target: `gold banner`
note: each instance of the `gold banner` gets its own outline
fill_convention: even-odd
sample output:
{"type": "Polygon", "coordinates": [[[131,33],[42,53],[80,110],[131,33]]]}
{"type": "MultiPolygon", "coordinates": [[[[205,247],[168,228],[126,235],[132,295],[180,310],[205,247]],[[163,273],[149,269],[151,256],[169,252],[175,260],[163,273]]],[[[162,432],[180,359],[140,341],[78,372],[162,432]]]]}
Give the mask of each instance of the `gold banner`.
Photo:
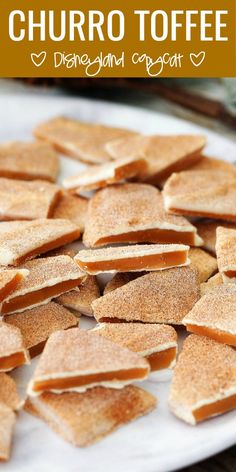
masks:
{"type": "Polygon", "coordinates": [[[98,0],[81,0],[81,2],[56,0],[26,1],[6,0],[1,3],[0,28],[0,77],[7,77],[222,77],[236,77],[236,4],[235,0],[156,0],[117,0],[113,2],[98,0]]]}

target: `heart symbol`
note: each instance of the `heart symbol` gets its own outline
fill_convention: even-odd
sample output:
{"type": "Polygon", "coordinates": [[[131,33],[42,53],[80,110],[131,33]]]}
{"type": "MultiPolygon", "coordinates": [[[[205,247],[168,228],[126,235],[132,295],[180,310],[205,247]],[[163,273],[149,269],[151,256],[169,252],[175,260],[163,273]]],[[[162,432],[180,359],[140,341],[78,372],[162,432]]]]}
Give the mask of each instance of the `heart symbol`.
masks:
{"type": "Polygon", "coordinates": [[[190,54],[190,59],[192,63],[195,67],[199,67],[201,65],[205,58],[205,54],[206,55],[205,51],[202,51],[197,54],[191,53],[190,54]]]}
{"type": "Polygon", "coordinates": [[[31,54],[31,59],[34,64],[36,67],[40,67],[44,62],[46,58],[47,53],[44,51],[42,51],[42,52],[38,54],[34,53],[31,54]]]}

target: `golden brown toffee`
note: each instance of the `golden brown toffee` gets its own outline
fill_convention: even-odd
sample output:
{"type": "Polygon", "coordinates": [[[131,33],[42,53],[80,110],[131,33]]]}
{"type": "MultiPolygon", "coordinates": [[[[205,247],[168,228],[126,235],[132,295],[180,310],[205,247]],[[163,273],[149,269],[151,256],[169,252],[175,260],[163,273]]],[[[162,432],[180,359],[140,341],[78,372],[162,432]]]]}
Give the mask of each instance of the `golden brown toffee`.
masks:
{"type": "Polygon", "coordinates": [[[60,190],[55,196],[49,208],[47,218],[49,218],[53,217],[53,215],[54,211],[62,196],[62,192],[60,190]]]}
{"type": "Polygon", "coordinates": [[[199,334],[199,335],[209,337],[217,341],[222,343],[227,344],[234,346],[236,346],[236,335],[219,330],[215,328],[215,329],[203,326],[194,325],[190,324],[187,324],[186,327],[187,330],[194,333],[199,334]]]}
{"type": "Polygon", "coordinates": [[[16,274],[14,278],[8,283],[0,290],[0,302],[1,302],[15,290],[19,282],[22,278],[22,275],[20,274],[16,274]]]}
{"type": "Polygon", "coordinates": [[[188,215],[194,216],[198,216],[210,218],[214,219],[227,220],[231,221],[236,222],[236,215],[220,214],[208,212],[207,211],[205,212],[200,210],[198,211],[188,210],[176,208],[175,208],[172,207],[167,209],[175,214],[182,215],[190,216],[188,215]]]}
{"type": "Polygon", "coordinates": [[[87,262],[79,261],[79,266],[84,270],[99,271],[112,270],[127,271],[132,270],[157,269],[184,264],[187,260],[187,251],[177,251],[175,252],[164,253],[158,254],[147,255],[136,257],[129,257],[122,259],[104,260],[106,261],[87,262]]]}
{"type": "Polygon", "coordinates": [[[29,292],[23,295],[20,295],[3,302],[2,309],[2,314],[11,313],[25,308],[29,306],[33,306],[43,301],[59,295],[60,294],[70,290],[78,286],[81,282],[81,278],[78,279],[65,281],[64,281],[55,285],[46,287],[35,291],[29,292]]]}
{"type": "Polygon", "coordinates": [[[2,177],[12,179],[29,181],[38,180],[44,180],[48,181],[52,183],[54,182],[54,179],[48,175],[43,174],[39,174],[32,176],[32,175],[25,172],[21,172],[17,170],[18,171],[5,170],[1,169],[3,170],[0,170],[0,177],[2,177]]]}
{"type": "Polygon", "coordinates": [[[134,368],[129,370],[101,373],[84,375],[72,377],[51,379],[40,381],[35,381],[32,390],[35,392],[40,392],[50,390],[61,390],[82,387],[92,384],[97,383],[111,381],[123,381],[141,379],[145,378],[148,373],[148,368],[134,368]]]}
{"type": "Polygon", "coordinates": [[[13,265],[19,265],[26,261],[27,260],[37,256],[43,253],[49,252],[49,251],[54,249],[65,245],[75,240],[75,239],[79,239],[81,234],[79,230],[76,230],[72,232],[45,244],[38,246],[33,250],[28,252],[15,260],[15,264],[13,265]]]}
{"type": "Polygon", "coordinates": [[[235,270],[232,270],[224,272],[225,276],[227,276],[229,278],[235,278],[236,276],[236,272],[235,270]]]}
{"type": "Polygon", "coordinates": [[[141,230],[137,231],[133,231],[126,233],[108,236],[107,237],[99,238],[95,245],[102,245],[123,242],[128,243],[149,242],[162,244],[169,243],[178,244],[195,245],[195,233],[191,232],[168,230],[159,229],[155,228],[156,229],[141,230]]]}
{"type": "Polygon", "coordinates": [[[176,347],[171,347],[173,348],[165,349],[165,350],[153,353],[151,355],[147,356],[146,357],[150,365],[151,369],[151,371],[155,371],[163,369],[168,368],[175,359],[176,357],[176,347]]]}
{"type": "MultiPolygon", "coordinates": [[[[47,213],[46,218],[52,218],[56,207],[61,198],[61,192],[58,192],[53,199],[53,200],[50,205],[47,213]]],[[[21,221],[30,221],[35,218],[33,218],[26,215],[22,216],[19,215],[14,217],[10,214],[10,215],[6,213],[7,214],[2,215],[1,221],[10,221],[14,220],[21,221]]]]}
{"type": "Polygon", "coordinates": [[[22,365],[25,364],[26,358],[25,359],[25,354],[22,352],[17,352],[19,353],[15,353],[8,356],[1,357],[0,360],[0,370],[10,370],[14,368],[22,365]]]}
{"type": "Polygon", "coordinates": [[[210,404],[205,405],[193,411],[193,415],[197,423],[204,420],[212,416],[213,416],[225,413],[235,408],[236,408],[236,394],[233,395],[228,397],[217,401],[210,404]]]}

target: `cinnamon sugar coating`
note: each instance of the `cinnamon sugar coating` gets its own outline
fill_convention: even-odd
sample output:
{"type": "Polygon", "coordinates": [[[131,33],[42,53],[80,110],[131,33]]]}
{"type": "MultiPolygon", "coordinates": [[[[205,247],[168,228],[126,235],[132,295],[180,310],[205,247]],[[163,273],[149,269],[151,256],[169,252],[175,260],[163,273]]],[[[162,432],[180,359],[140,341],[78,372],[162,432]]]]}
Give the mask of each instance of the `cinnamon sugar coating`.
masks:
{"type": "MultiPolygon", "coordinates": [[[[0,358],[4,358],[18,353],[22,353],[24,357],[25,363],[29,363],[29,358],[27,350],[26,350],[23,342],[23,338],[20,331],[17,327],[11,326],[0,320],[0,358]]],[[[5,371],[12,370],[15,366],[10,367],[3,367],[0,371],[5,371]]]]}
{"type": "Polygon", "coordinates": [[[223,283],[222,275],[219,273],[218,273],[213,276],[209,278],[207,282],[203,283],[201,283],[201,296],[203,296],[213,289],[214,288],[219,285],[222,285],[223,283]]]}
{"type": "MultiPolygon", "coordinates": [[[[228,271],[236,271],[236,230],[222,227],[218,227],[216,233],[216,249],[217,261],[220,273],[222,273],[224,279],[224,273],[228,271]]],[[[233,281],[233,279],[229,279],[228,282],[233,281]]]]}
{"type": "Polygon", "coordinates": [[[13,378],[1,371],[0,376],[0,402],[6,404],[10,409],[18,411],[21,406],[22,402],[17,392],[16,384],[13,378]]]}
{"type": "Polygon", "coordinates": [[[59,157],[51,146],[51,145],[40,141],[30,142],[22,142],[15,141],[11,142],[5,143],[0,146],[0,176],[14,179],[31,180],[40,179],[54,182],[58,176],[59,168],[59,157]]]}
{"type": "Polygon", "coordinates": [[[17,298],[27,294],[33,293],[46,288],[50,288],[57,285],[59,286],[57,296],[67,290],[59,287],[61,283],[75,280],[75,287],[86,276],[78,267],[71,257],[64,255],[59,256],[42,258],[35,259],[24,264],[24,268],[29,271],[29,275],[26,279],[22,280],[15,291],[4,302],[2,312],[6,314],[17,311],[23,311],[26,307],[28,308],[42,304],[54,297],[54,294],[50,295],[47,291],[40,301],[34,301],[33,296],[23,308],[20,306],[19,310],[15,309],[12,311],[6,311],[6,308],[17,298]]]}
{"type": "Polygon", "coordinates": [[[143,415],[148,413],[155,408],[157,402],[155,397],[144,390],[131,385],[120,390],[116,390],[109,388],[96,387],[83,393],[64,393],[59,395],[51,393],[45,393],[38,397],[32,397],[28,399],[25,408],[28,412],[37,416],[43,420],[58,434],[64,439],[76,446],[84,447],[93,444],[114,431],[119,427],[143,415]]]}
{"type": "Polygon", "coordinates": [[[1,402],[0,403],[0,461],[5,461],[9,460],[13,433],[14,428],[16,420],[16,417],[14,413],[11,408],[10,408],[5,404],[1,402]]]}
{"type": "Polygon", "coordinates": [[[210,276],[216,272],[218,267],[217,264],[217,260],[212,256],[210,254],[199,248],[190,248],[189,253],[190,265],[194,266],[198,271],[199,272],[200,282],[202,283],[209,279],[210,276]]]}
{"type": "Polygon", "coordinates": [[[173,174],[165,184],[163,193],[165,210],[177,214],[193,216],[202,216],[212,218],[232,221],[236,221],[235,199],[236,197],[236,175],[220,171],[207,170],[203,171],[187,171],[173,174]]]}
{"type": "Polygon", "coordinates": [[[67,329],[78,325],[79,319],[63,307],[51,301],[50,303],[34,308],[25,311],[20,314],[13,314],[6,317],[5,322],[11,326],[19,328],[23,338],[24,345],[29,351],[32,358],[32,352],[39,345],[38,353],[42,351],[46,341],[52,333],[58,330],[67,329]]]}
{"type": "Polygon", "coordinates": [[[27,182],[22,180],[16,180],[4,178],[0,178],[0,221],[19,220],[31,220],[41,218],[47,218],[51,217],[55,207],[61,196],[61,190],[59,186],[42,180],[36,180],[27,182]]]}
{"type": "Polygon", "coordinates": [[[80,232],[76,225],[67,220],[57,219],[38,219],[40,220],[29,221],[5,222],[0,224],[0,264],[5,266],[10,265],[18,265],[24,261],[30,259],[48,251],[73,241],[80,237],[80,232]]]}
{"type": "Polygon", "coordinates": [[[53,214],[53,218],[62,219],[66,219],[70,221],[76,225],[82,233],[84,230],[85,223],[87,215],[88,204],[88,200],[84,197],[69,195],[71,194],[64,193],[57,205],[55,209],[53,214]]]}
{"type": "Polygon", "coordinates": [[[196,303],[200,297],[200,287],[199,274],[195,268],[187,267],[169,269],[164,271],[152,272],[136,279],[94,301],[92,306],[96,320],[100,322],[105,321],[115,321],[118,319],[124,321],[139,321],[147,323],[161,323],[181,325],[184,317],[196,303]]]}
{"type": "Polygon", "coordinates": [[[202,238],[203,242],[203,247],[208,251],[215,255],[216,251],[215,248],[216,240],[216,229],[220,226],[226,228],[236,229],[236,223],[232,223],[220,221],[220,220],[215,221],[213,220],[205,219],[195,222],[195,223],[199,236],[202,238]]]}
{"type": "Polygon", "coordinates": [[[162,136],[158,135],[148,136],[140,136],[121,139],[107,144],[106,148],[113,158],[125,156],[136,156],[145,157],[147,164],[147,170],[141,178],[141,180],[156,184],[161,184],[163,180],[167,178],[175,171],[179,171],[187,168],[201,159],[201,152],[206,143],[206,137],[194,135],[174,135],[162,136]]]}
{"type": "Polygon", "coordinates": [[[115,139],[106,143],[105,147],[111,158],[116,160],[127,157],[132,158],[138,158],[143,156],[148,142],[151,138],[149,136],[145,136],[141,134],[137,134],[133,136],[128,136],[123,138],[115,139]]]}
{"type": "Polygon", "coordinates": [[[166,346],[166,348],[177,346],[177,334],[173,327],[167,325],[135,323],[103,323],[96,328],[94,328],[93,332],[110,340],[115,343],[127,348],[142,355],[147,355],[153,352],[157,352],[166,346]]]}
{"type": "Polygon", "coordinates": [[[227,285],[221,285],[212,289],[201,298],[183,320],[184,324],[203,326],[228,333],[236,335],[236,287],[232,283],[227,285]]]}
{"type": "MultiPolygon", "coordinates": [[[[90,200],[88,208],[88,217],[85,228],[83,240],[85,245],[89,247],[104,245],[101,239],[116,235],[118,243],[118,236],[124,234],[131,234],[138,231],[145,231],[156,229],[169,230],[179,233],[178,243],[182,243],[181,236],[182,232],[186,232],[193,233],[196,246],[201,243],[197,236],[195,227],[184,218],[167,214],[164,210],[162,196],[158,189],[150,185],[134,183],[127,183],[108,187],[97,192],[90,200]]],[[[147,239],[140,239],[138,235],[136,242],[155,242],[152,237],[147,235],[147,239]]]]}
{"type": "Polygon", "coordinates": [[[200,406],[212,403],[223,398],[227,395],[236,394],[236,350],[228,346],[224,345],[205,337],[194,335],[190,335],[185,341],[174,370],[169,399],[169,405],[172,412],[182,419],[192,424],[196,424],[193,415],[193,411],[200,406]]]}
{"type": "MultiPolygon", "coordinates": [[[[137,354],[119,346],[104,338],[88,331],[73,328],[66,331],[58,331],[52,334],[47,342],[44,350],[41,356],[29,385],[28,390],[29,395],[34,395],[34,385],[39,381],[54,378],[65,378],[73,376],[83,376],[90,374],[96,374],[108,372],[114,372],[114,380],[109,382],[111,387],[117,388],[115,377],[115,372],[133,369],[143,369],[143,380],[149,372],[149,367],[148,362],[137,354]]],[[[92,386],[89,383],[79,390],[83,391],[92,386]]],[[[129,384],[136,379],[131,378],[129,384]]]]}
{"type": "Polygon", "coordinates": [[[56,149],[78,160],[84,161],[93,164],[106,162],[112,159],[106,150],[105,146],[108,141],[136,134],[131,131],[124,129],[117,128],[96,124],[87,123],[64,117],[58,117],[39,125],[34,131],[36,137],[50,142],[56,149]]]}
{"type": "Polygon", "coordinates": [[[103,295],[105,295],[110,292],[120,287],[121,287],[132,280],[133,280],[140,276],[145,275],[145,272],[124,272],[122,273],[117,273],[109,280],[105,286],[103,293],[103,295]]]}
{"type": "Polygon", "coordinates": [[[222,171],[236,174],[236,166],[233,164],[224,160],[207,156],[203,155],[200,161],[196,163],[188,170],[211,170],[222,171]]]}

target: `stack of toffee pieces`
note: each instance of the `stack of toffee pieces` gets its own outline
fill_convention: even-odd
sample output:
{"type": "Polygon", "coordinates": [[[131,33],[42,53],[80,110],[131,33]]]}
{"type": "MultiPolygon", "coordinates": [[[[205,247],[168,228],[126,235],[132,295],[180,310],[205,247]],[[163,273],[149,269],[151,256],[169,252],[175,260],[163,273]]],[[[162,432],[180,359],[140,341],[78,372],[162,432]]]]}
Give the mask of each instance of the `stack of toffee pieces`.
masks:
{"type": "MultiPolygon", "coordinates": [[[[0,147],[0,297],[1,309],[0,342],[0,459],[7,460],[10,455],[11,442],[17,415],[22,408],[39,418],[67,441],[77,446],[87,446],[99,440],[127,422],[148,413],[156,407],[157,398],[135,384],[147,379],[150,373],[164,369],[174,369],[166,403],[174,415],[191,425],[236,408],[236,168],[227,162],[204,155],[205,137],[196,135],[149,136],[118,128],[83,123],[67,118],[56,118],[40,125],[34,131],[35,141],[2,143],[0,147]],[[37,355],[36,367],[27,387],[25,399],[19,398],[14,377],[10,371],[30,362],[37,355]],[[58,151],[86,164],[83,171],[64,180],[61,187],[57,183],[60,161],[58,151]],[[83,316],[91,318],[90,330],[81,329],[78,324],[83,316]],[[186,336],[178,357],[178,335],[181,331],[186,336]],[[100,274],[108,274],[108,281],[103,288],[100,274]],[[84,245],[82,249],[70,244],[81,239],[84,245]]],[[[158,397],[158,376],[155,386],[158,397]]]]}

